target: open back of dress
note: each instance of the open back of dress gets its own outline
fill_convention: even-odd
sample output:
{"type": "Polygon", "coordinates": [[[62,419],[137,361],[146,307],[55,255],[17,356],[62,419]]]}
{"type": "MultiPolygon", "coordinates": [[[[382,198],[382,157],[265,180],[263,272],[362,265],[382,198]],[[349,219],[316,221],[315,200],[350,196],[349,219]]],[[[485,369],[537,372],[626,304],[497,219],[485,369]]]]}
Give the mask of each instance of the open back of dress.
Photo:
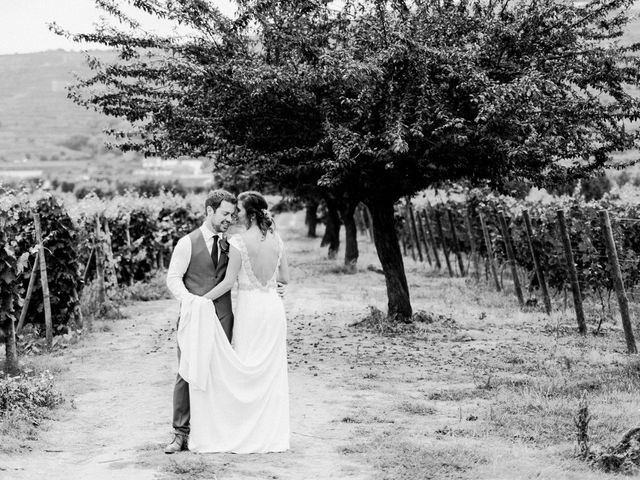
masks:
{"type": "Polygon", "coordinates": [[[260,289],[275,288],[277,274],[282,256],[283,246],[282,241],[277,234],[268,233],[264,240],[248,239],[240,235],[232,237],[230,243],[240,251],[242,259],[242,267],[246,278],[241,274],[239,277],[239,284],[240,288],[256,288],[260,289]]]}

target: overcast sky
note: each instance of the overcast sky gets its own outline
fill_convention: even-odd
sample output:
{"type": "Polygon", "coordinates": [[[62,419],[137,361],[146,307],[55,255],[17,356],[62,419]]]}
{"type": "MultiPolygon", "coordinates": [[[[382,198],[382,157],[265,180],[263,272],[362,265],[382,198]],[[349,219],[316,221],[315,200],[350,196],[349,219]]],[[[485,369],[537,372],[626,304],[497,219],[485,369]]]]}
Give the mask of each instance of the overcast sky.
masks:
{"type": "MultiPolygon", "coordinates": [[[[81,46],[52,33],[47,29],[47,24],[54,21],[68,30],[78,33],[91,31],[92,24],[99,20],[100,12],[96,7],[93,0],[0,0],[0,54],[27,53],[61,48],[69,50],[78,50],[93,47],[89,45],[81,46]]],[[[154,30],[160,32],[168,32],[169,28],[158,19],[145,15],[136,16],[148,30],[154,30]]],[[[231,14],[233,9],[229,0],[215,0],[219,7],[225,14],[231,14]]]]}
{"type": "MultiPolygon", "coordinates": [[[[100,11],[95,7],[94,0],[0,0],[0,54],[5,54],[35,52],[60,48],[70,50],[80,50],[99,46],[85,45],[81,46],[52,33],[47,29],[47,23],[55,21],[64,28],[76,33],[92,31],[92,24],[99,19],[100,11]]],[[[140,20],[147,30],[154,30],[158,32],[169,32],[169,27],[158,19],[147,15],[137,14],[136,18],[140,20]]],[[[224,13],[231,15],[233,11],[232,3],[228,0],[213,0],[224,13]]],[[[635,5],[640,4],[640,0],[636,0],[635,5]]]]}

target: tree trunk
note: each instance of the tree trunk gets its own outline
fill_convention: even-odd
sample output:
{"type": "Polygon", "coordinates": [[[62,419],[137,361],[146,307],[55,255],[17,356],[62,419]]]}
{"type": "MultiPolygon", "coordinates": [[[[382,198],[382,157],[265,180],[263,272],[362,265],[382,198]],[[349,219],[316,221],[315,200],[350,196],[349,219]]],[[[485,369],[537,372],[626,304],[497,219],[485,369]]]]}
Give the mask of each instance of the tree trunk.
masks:
{"type": "Polygon", "coordinates": [[[357,225],[355,219],[355,214],[356,208],[359,202],[348,199],[345,199],[341,205],[341,215],[345,228],[345,257],[344,259],[345,269],[347,273],[355,273],[359,254],[357,240],[357,225]]]}
{"type": "Polygon", "coordinates": [[[8,318],[7,321],[8,326],[5,339],[6,359],[5,372],[10,375],[15,375],[19,373],[19,367],[17,351],[16,338],[15,323],[12,318],[8,318]]]}
{"type": "Polygon", "coordinates": [[[321,247],[328,245],[328,259],[335,259],[339,250],[340,240],[339,236],[340,232],[340,221],[337,203],[334,198],[326,197],[325,200],[327,207],[327,217],[325,221],[325,232],[321,243],[321,247]]]}
{"type": "Polygon", "coordinates": [[[307,237],[312,238],[316,238],[317,217],[317,213],[318,203],[315,199],[311,199],[306,201],[305,208],[305,223],[308,228],[307,233],[307,237]]]}
{"type": "Polygon", "coordinates": [[[372,201],[368,205],[371,215],[376,249],[385,277],[388,299],[388,316],[396,321],[410,321],[412,310],[402,256],[395,227],[393,201],[386,201],[381,199],[372,201]]]}

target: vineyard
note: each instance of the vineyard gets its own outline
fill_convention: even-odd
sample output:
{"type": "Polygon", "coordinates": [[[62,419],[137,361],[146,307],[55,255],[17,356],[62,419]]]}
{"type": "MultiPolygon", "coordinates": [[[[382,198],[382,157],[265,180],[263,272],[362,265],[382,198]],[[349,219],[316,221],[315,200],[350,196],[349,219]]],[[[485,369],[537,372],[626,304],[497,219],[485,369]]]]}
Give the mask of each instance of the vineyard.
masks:
{"type": "Polygon", "coordinates": [[[636,348],[630,324],[627,296],[635,298],[640,280],[640,211],[636,204],[611,198],[588,202],[579,197],[563,197],[550,202],[519,200],[473,189],[464,195],[464,200],[451,200],[434,203],[419,200],[399,206],[399,234],[404,254],[453,275],[472,275],[477,281],[482,275],[497,291],[504,290],[504,273],[512,279],[514,292],[521,307],[540,305],[550,314],[552,307],[551,297],[563,296],[566,308],[568,291],[572,293],[580,333],[586,332],[582,300],[588,298],[599,304],[602,310],[601,322],[605,315],[612,316],[612,293],[616,293],[625,328],[629,353],[635,353],[636,348]]]}
{"type": "Polygon", "coordinates": [[[73,195],[41,193],[11,193],[3,195],[0,205],[0,230],[4,247],[0,252],[0,278],[2,282],[2,295],[0,299],[0,331],[7,346],[7,371],[17,372],[15,336],[27,323],[47,338],[47,344],[51,346],[53,336],[83,327],[83,313],[80,306],[82,295],[95,294],[97,303],[102,304],[121,286],[149,280],[157,270],[167,263],[173,246],[179,237],[197,227],[201,221],[202,199],[196,196],[184,197],[165,193],[155,197],[144,197],[133,194],[118,196],[105,202],[92,194],[78,201],[73,195]],[[95,283],[95,290],[86,288],[95,283]]]}
{"type": "MultiPolygon", "coordinates": [[[[580,293],[588,316],[601,305],[604,314],[612,315],[613,280],[601,211],[608,211],[624,290],[633,299],[637,289],[636,209],[627,202],[611,197],[591,202],[569,197],[546,202],[521,201],[473,189],[445,200],[418,196],[395,205],[397,226],[414,299],[429,319],[396,329],[396,336],[372,335],[364,316],[368,305],[383,306],[384,284],[376,269],[368,209],[360,204],[355,215],[362,255],[355,275],[349,275],[320,249],[320,240],[306,237],[301,212],[277,214],[297,268],[289,299],[292,310],[299,309],[291,318],[290,357],[298,425],[306,424],[307,407],[312,401],[326,422],[295,437],[307,456],[326,447],[334,469],[358,457],[358,449],[380,450],[376,427],[388,429],[402,453],[408,427],[452,452],[460,451],[460,442],[472,442],[460,456],[441,461],[479,470],[485,462],[468,454],[481,451],[484,459],[513,446],[514,434],[533,439],[535,445],[574,443],[574,406],[585,385],[609,396],[604,377],[634,398],[635,373],[613,374],[613,361],[623,361],[617,330],[604,325],[600,334],[586,337],[585,343],[598,346],[598,365],[581,360],[584,351],[570,345],[585,339],[545,324],[544,284],[548,287],[551,310],[560,311],[573,293],[558,212],[564,213],[580,293]],[[484,305],[468,315],[462,307],[444,308],[441,295],[468,301],[483,290],[491,299],[507,295],[501,315],[514,320],[504,321],[484,305]],[[338,427],[343,444],[358,444],[357,449],[340,448],[322,438],[325,432],[338,427]],[[521,317],[515,314],[517,277],[520,283],[523,310],[528,325],[520,332],[521,317]],[[569,354],[569,368],[556,363],[550,339],[560,343],[563,355],[569,354]],[[480,447],[487,435],[505,439],[502,448],[480,447]],[[543,372],[535,362],[552,358],[543,372]],[[345,398],[339,410],[334,412],[335,397],[345,398]],[[542,285],[536,274],[536,261],[544,278],[542,285]],[[373,425],[364,436],[356,429],[373,425]],[[354,390],[336,395],[335,388],[354,390]],[[343,375],[336,385],[335,371],[343,375]]],[[[150,281],[165,267],[176,239],[200,223],[203,199],[198,195],[178,196],[164,193],[152,198],[131,194],[101,200],[92,194],[82,199],[58,192],[5,194],[2,201],[3,241],[3,306],[12,301],[13,312],[3,318],[6,332],[32,325],[44,336],[47,329],[40,252],[44,252],[53,335],[86,326],[91,320],[80,306],[87,297],[102,292],[107,303],[132,285],[150,281]]],[[[123,321],[95,320],[107,333],[91,336],[73,348],[85,349],[87,360],[61,376],[80,383],[104,364],[115,372],[135,365],[135,374],[118,376],[120,395],[113,394],[112,373],[102,378],[113,413],[127,410],[133,396],[138,403],[130,416],[143,415],[144,421],[125,419],[138,425],[124,453],[111,451],[113,443],[101,440],[105,457],[97,457],[90,468],[103,468],[144,448],[143,455],[154,459],[143,468],[174,468],[161,453],[165,424],[160,421],[171,398],[165,393],[173,367],[175,311],[172,299],[127,306],[140,314],[123,321]],[[141,389],[137,379],[154,378],[141,389]],[[121,350],[113,355],[114,339],[121,350]],[[94,340],[102,346],[97,355],[94,340]]],[[[616,409],[591,397],[590,406],[600,418],[590,431],[596,439],[607,442],[629,427],[627,396],[616,409]]],[[[56,405],[59,401],[49,376],[33,378],[28,387],[13,388],[12,377],[5,384],[10,399],[39,395],[45,403],[56,405]]],[[[78,422],[99,421],[106,397],[88,393],[97,400],[89,409],[89,399],[79,394],[78,422]]],[[[59,422],[53,429],[66,431],[79,446],[91,440],[74,440],[75,435],[90,435],[76,423],[59,422]]],[[[39,354],[49,362],[65,362],[80,354],[68,352],[59,358],[39,354]]],[[[55,442],[44,447],[53,451],[66,449],[84,459],[86,455],[65,444],[63,449],[55,442]]],[[[383,461],[401,472],[406,461],[395,464],[389,449],[383,461]]],[[[116,439],[122,426],[115,420],[110,430],[100,426],[116,439]]],[[[47,449],[37,460],[45,464],[53,458],[47,449]]],[[[431,444],[420,451],[421,458],[430,458],[431,444]]],[[[587,326],[596,328],[599,319],[587,316],[587,326]]],[[[188,468],[191,456],[180,458],[188,468]]]]}
{"type": "MultiPolygon", "coordinates": [[[[552,308],[551,297],[563,296],[566,309],[568,291],[572,294],[579,329],[583,334],[586,329],[582,302],[586,297],[602,307],[602,318],[612,315],[612,294],[616,291],[625,327],[629,352],[636,351],[628,316],[627,294],[633,299],[640,280],[640,211],[636,205],[613,197],[587,202],[579,197],[566,197],[550,202],[517,200],[480,190],[471,190],[446,201],[429,202],[418,196],[413,202],[396,205],[398,232],[404,253],[449,275],[471,276],[478,281],[482,275],[492,288],[503,291],[505,273],[513,283],[513,289],[522,307],[542,306],[549,314],[552,308]],[[608,227],[613,241],[613,250],[607,247],[608,227]],[[602,219],[605,210],[610,218],[609,224],[602,219]],[[615,284],[619,270],[620,286],[615,284]]],[[[148,281],[156,271],[166,266],[173,247],[179,238],[199,225],[202,211],[202,195],[182,196],[167,192],[151,197],[130,193],[106,199],[91,194],[82,198],[60,192],[28,194],[24,192],[4,195],[0,207],[0,224],[5,247],[2,251],[2,287],[0,326],[7,345],[8,370],[15,370],[16,346],[11,339],[27,324],[46,337],[50,345],[52,336],[83,327],[83,314],[80,306],[82,295],[93,295],[101,305],[121,287],[148,281]]],[[[355,212],[356,223],[361,230],[371,226],[367,210],[361,205],[355,212]]]]}

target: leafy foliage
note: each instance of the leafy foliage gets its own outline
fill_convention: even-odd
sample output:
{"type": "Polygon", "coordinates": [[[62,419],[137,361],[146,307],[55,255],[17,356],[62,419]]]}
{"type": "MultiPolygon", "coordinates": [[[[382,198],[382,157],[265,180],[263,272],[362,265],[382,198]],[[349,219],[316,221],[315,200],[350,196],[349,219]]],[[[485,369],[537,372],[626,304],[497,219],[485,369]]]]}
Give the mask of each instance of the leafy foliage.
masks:
{"type": "MultiPolygon", "coordinates": [[[[599,201],[587,201],[582,197],[563,197],[551,203],[517,200],[510,197],[496,195],[482,190],[470,190],[465,200],[452,200],[435,204],[427,210],[430,221],[434,224],[435,214],[442,217],[446,243],[451,246],[453,239],[446,212],[452,211],[457,235],[463,251],[468,254],[471,250],[468,234],[464,225],[465,216],[470,215],[473,239],[481,254],[486,257],[487,252],[478,214],[482,214],[487,224],[495,257],[501,264],[507,261],[502,232],[497,215],[506,214],[517,263],[529,271],[534,279],[534,268],[522,213],[526,209],[531,217],[533,232],[533,244],[550,287],[558,292],[569,286],[564,249],[558,230],[557,211],[563,210],[566,216],[577,273],[583,294],[594,295],[601,300],[611,292],[613,287],[599,212],[605,208],[610,213],[614,238],[625,287],[630,289],[640,284],[640,208],[635,204],[612,200],[606,197],[599,201]]],[[[418,203],[420,209],[426,207],[418,203]]]]}
{"type": "Polygon", "coordinates": [[[4,378],[0,378],[0,417],[10,412],[20,411],[27,414],[34,421],[40,418],[40,409],[45,408],[52,408],[59,404],[63,401],[62,396],[54,388],[53,376],[47,370],[37,375],[24,375],[4,378]]]}
{"type": "MultiPolygon", "coordinates": [[[[37,244],[31,208],[40,215],[44,249],[47,268],[53,328],[56,333],[66,333],[69,321],[78,318],[79,294],[81,290],[80,265],[76,249],[79,237],[77,228],[73,223],[61,200],[53,196],[45,196],[35,201],[34,206],[20,211],[21,239],[18,243],[22,252],[27,252],[37,244]]],[[[34,286],[32,297],[27,310],[27,322],[44,327],[44,309],[42,285],[38,280],[34,286]]],[[[23,286],[26,291],[29,281],[29,274],[23,277],[23,286]]]]}
{"type": "Polygon", "coordinates": [[[586,2],[436,1],[349,0],[345,2],[239,0],[237,17],[227,19],[210,1],[135,0],[135,8],[190,29],[190,36],[149,34],[112,1],[98,0],[96,4],[124,27],[119,29],[105,21],[92,32],[73,35],[54,25],[53,29],[78,41],[96,42],[118,49],[120,59],[111,65],[89,57],[94,76],[79,81],[69,93],[75,102],[130,122],[131,130],[112,132],[118,147],[152,155],[213,157],[216,163],[262,178],[269,178],[299,195],[298,187],[317,194],[328,188],[335,197],[365,202],[371,211],[376,246],[385,274],[391,314],[411,315],[407,284],[393,226],[393,203],[443,180],[487,181],[501,189],[523,179],[535,185],[558,184],[612,164],[612,152],[640,147],[640,131],[628,129],[626,123],[640,119],[640,100],[629,93],[628,87],[640,85],[638,45],[623,45],[618,41],[627,23],[632,0],[590,0],[586,2]]]}
{"type": "Polygon", "coordinates": [[[19,216],[19,207],[13,195],[4,195],[0,200],[0,246],[0,286],[0,338],[4,338],[9,327],[8,322],[15,322],[19,313],[19,309],[23,292],[22,282],[18,280],[24,271],[26,259],[20,252],[18,244],[21,238],[20,226],[18,222],[19,216]]]}
{"type": "MultiPolygon", "coordinates": [[[[95,260],[88,264],[92,248],[96,242],[96,218],[101,219],[101,225],[108,224],[111,235],[110,247],[113,254],[113,262],[109,263],[105,254],[107,286],[113,286],[108,272],[115,270],[119,285],[149,280],[162,265],[158,263],[159,255],[168,256],[179,238],[199,226],[205,199],[201,196],[182,197],[165,193],[151,199],[131,194],[103,200],[92,194],[80,200],[71,195],[65,197],[42,193],[4,195],[0,204],[0,239],[4,245],[0,253],[0,281],[2,285],[0,292],[0,330],[5,331],[8,321],[17,321],[30,275],[37,245],[32,212],[40,213],[47,268],[54,334],[67,333],[70,322],[78,319],[83,288],[83,275],[88,266],[87,275],[89,282],[94,275],[95,260]]],[[[44,321],[42,287],[37,280],[27,312],[26,323],[34,325],[36,331],[44,333],[44,321]]],[[[103,254],[107,251],[108,241],[102,229],[100,247],[103,254]]]]}

